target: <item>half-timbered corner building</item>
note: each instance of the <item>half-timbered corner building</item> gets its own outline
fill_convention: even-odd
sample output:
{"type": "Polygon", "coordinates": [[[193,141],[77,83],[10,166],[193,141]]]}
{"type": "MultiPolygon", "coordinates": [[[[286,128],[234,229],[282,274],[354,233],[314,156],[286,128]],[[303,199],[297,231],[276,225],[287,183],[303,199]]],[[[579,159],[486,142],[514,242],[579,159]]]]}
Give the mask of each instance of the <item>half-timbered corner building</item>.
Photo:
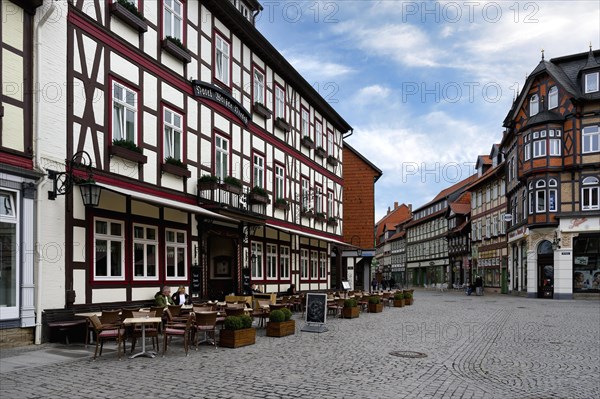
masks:
{"type": "MultiPolygon", "coordinates": [[[[43,161],[70,171],[78,184],[91,178],[101,189],[98,207],[84,206],[76,183],[67,194],[46,202],[43,217],[47,222],[41,242],[60,242],[61,257],[43,264],[45,308],[151,300],[161,286],[188,286],[195,297],[218,299],[229,293],[241,294],[254,282],[265,292],[281,292],[294,283],[299,290],[318,290],[331,288],[331,245],[343,245],[343,134],[352,132],[349,125],[254,27],[254,19],[262,9],[258,1],[185,0],[135,1],[76,1],[53,4],[50,9],[54,23],[40,29],[44,44],[39,55],[44,61],[43,77],[61,82],[63,97],[43,104],[39,151],[43,161]],[[89,155],[90,170],[84,168],[89,155]]],[[[54,182],[46,180],[44,190],[54,182]]]]}
{"type": "Polygon", "coordinates": [[[564,56],[547,61],[543,58],[530,75],[503,123],[506,129],[501,145],[501,152],[506,154],[507,207],[513,218],[508,228],[509,261],[512,269],[513,284],[526,291],[528,296],[561,299],[573,298],[574,293],[598,292],[600,281],[600,176],[599,172],[600,158],[600,51],[594,51],[590,48],[589,52],[564,56]]]}

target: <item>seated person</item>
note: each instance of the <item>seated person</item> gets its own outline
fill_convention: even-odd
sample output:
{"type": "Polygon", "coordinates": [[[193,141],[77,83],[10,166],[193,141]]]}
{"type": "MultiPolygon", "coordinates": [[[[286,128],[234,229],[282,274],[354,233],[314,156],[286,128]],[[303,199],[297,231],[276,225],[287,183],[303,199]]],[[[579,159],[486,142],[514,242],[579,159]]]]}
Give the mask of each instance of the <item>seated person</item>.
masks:
{"type": "Polygon", "coordinates": [[[252,284],[251,289],[253,294],[254,293],[262,293],[259,288],[258,288],[256,284],[252,284]]]}
{"type": "Polygon", "coordinates": [[[155,306],[160,307],[166,308],[169,305],[175,305],[175,304],[171,296],[171,292],[169,287],[165,286],[164,285],[160,291],[156,293],[154,298],[155,302],[155,306]]]}
{"type": "Polygon", "coordinates": [[[286,294],[289,295],[295,295],[296,293],[295,284],[291,284],[289,288],[287,289],[286,294]]]}
{"type": "Polygon", "coordinates": [[[189,305],[193,302],[191,302],[191,298],[189,296],[185,291],[185,286],[181,285],[183,286],[180,286],[177,292],[172,295],[172,299],[175,305],[189,305]]]}

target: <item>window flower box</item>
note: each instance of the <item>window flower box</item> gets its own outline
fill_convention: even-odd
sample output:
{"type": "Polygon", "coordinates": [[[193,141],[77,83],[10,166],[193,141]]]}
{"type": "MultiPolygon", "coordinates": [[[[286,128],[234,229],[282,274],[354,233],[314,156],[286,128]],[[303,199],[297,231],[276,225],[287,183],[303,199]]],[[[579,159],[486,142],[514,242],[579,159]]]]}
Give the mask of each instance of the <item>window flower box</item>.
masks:
{"type": "Polygon", "coordinates": [[[277,117],[274,122],[275,126],[285,132],[287,132],[291,131],[291,125],[281,117],[277,117]]]}
{"type": "Polygon", "coordinates": [[[124,5],[125,1],[117,1],[110,4],[110,10],[111,14],[117,16],[119,19],[139,32],[147,32],[148,26],[142,15],[138,11],[134,12],[135,6],[129,2],[130,6],[124,5]]]}
{"type": "Polygon", "coordinates": [[[301,144],[306,147],[310,149],[314,149],[315,148],[313,140],[309,137],[311,136],[303,136],[301,140],[301,144]]]}
{"type": "Polygon", "coordinates": [[[333,217],[329,217],[327,221],[327,224],[330,226],[336,226],[338,225],[338,221],[337,218],[333,217]]]}
{"type": "Polygon", "coordinates": [[[324,148],[320,146],[315,149],[315,155],[319,157],[324,158],[326,156],[326,152],[324,148]]]}
{"type": "Polygon", "coordinates": [[[191,62],[191,56],[186,49],[179,45],[180,40],[169,37],[162,40],[162,49],[176,58],[183,62],[187,63],[191,62]]]}
{"type": "Polygon", "coordinates": [[[126,160],[140,164],[144,164],[147,163],[147,156],[140,152],[129,148],[124,147],[119,145],[114,144],[109,147],[109,152],[111,156],[116,156],[126,160]]]}
{"type": "Polygon", "coordinates": [[[191,177],[191,172],[187,169],[187,165],[184,164],[180,161],[173,158],[167,158],[164,163],[161,164],[161,169],[163,173],[169,173],[176,176],[187,178],[191,177]]]}
{"type": "Polygon", "coordinates": [[[221,186],[222,189],[228,192],[236,194],[241,194],[242,190],[242,184],[240,180],[231,176],[226,176],[228,177],[225,177],[221,186]]]}
{"type": "Polygon", "coordinates": [[[308,209],[305,209],[301,210],[301,216],[303,217],[310,218],[314,218],[315,216],[314,212],[312,210],[308,209]]]}
{"type": "Polygon", "coordinates": [[[202,175],[198,180],[198,189],[199,191],[206,190],[214,190],[219,187],[218,180],[219,179],[215,176],[207,175],[202,175]]]}
{"type": "Polygon", "coordinates": [[[255,186],[247,195],[247,199],[249,203],[260,204],[266,204],[270,203],[269,197],[265,190],[259,187],[255,186]]]}
{"type": "Polygon", "coordinates": [[[253,112],[254,112],[266,119],[270,119],[272,115],[272,113],[264,104],[257,102],[256,101],[253,105],[253,112]]]}
{"type": "Polygon", "coordinates": [[[330,154],[327,158],[327,163],[330,165],[334,166],[334,167],[338,165],[339,161],[334,157],[331,155],[330,154]]]}
{"type": "Polygon", "coordinates": [[[324,222],[326,220],[326,216],[325,214],[321,212],[317,212],[315,215],[315,220],[319,222],[324,222]]]}
{"type": "Polygon", "coordinates": [[[281,198],[279,198],[275,201],[274,206],[274,208],[286,211],[289,210],[290,207],[288,203],[285,199],[281,198]]]}

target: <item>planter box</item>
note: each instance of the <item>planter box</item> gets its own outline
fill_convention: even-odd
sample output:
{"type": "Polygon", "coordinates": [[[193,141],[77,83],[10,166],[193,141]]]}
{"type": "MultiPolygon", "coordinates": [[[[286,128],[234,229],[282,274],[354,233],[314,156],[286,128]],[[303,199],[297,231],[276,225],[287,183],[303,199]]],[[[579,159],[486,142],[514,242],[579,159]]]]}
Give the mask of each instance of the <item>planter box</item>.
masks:
{"type": "Polygon", "coordinates": [[[291,125],[283,119],[278,118],[276,119],[275,120],[274,125],[285,132],[289,132],[291,129],[291,125]]]}
{"type": "Polygon", "coordinates": [[[253,111],[257,114],[265,118],[266,119],[270,119],[272,114],[272,112],[262,104],[258,103],[254,103],[253,106],[253,111]]]}
{"type": "Polygon", "coordinates": [[[256,328],[247,328],[249,329],[231,330],[220,330],[219,346],[223,347],[232,348],[236,348],[250,345],[255,344],[256,338],[256,328]]]}
{"type": "Polygon", "coordinates": [[[337,166],[339,162],[336,158],[330,155],[330,156],[327,157],[327,162],[328,164],[333,166],[337,166]]]}
{"type": "Polygon", "coordinates": [[[219,187],[219,184],[216,182],[204,181],[202,182],[198,182],[198,189],[199,191],[210,190],[214,190],[219,187]]]}
{"type": "Polygon", "coordinates": [[[307,218],[314,218],[315,216],[313,212],[309,211],[301,211],[301,216],[307,218]]]}
{"type": "Polygon", "coordinates": [[[176,58],[186,63],[191,62],[191,55],[185,50],[178,46],[178,45],[167,39],[162,39],[162,48],[167,52],[176,58]]]}
{"type": "Polygon", "coordinates": [[[409,306],[413,304],[414,300],[413,298],[405,298],[404,301],[406,306],[409,306]]]}
{"type": "Polygon", "coordinates": [[[342,317],[351,319],[352,318],[357,318],[359,317],[360,309],[357,307],[345,307],[343,308],[342,309],[342,317]]]}
{"type": "Polygon", "coordinates": [[[315,220],[318,222],[325,222],[327,220],[325,216],[323,215],[315,215],[315,220]]]}
{"type": "Polygon", "coordinates": [[[368,306],[368,311],[371,313],[379,313],[383,311],[383,304],[381,303],[377,304],[373,304],[369,303],[368,306]]]}
{"type": "Polygon", "coordinates": [[[282,322],[267,322],[266,335],[272,337],[282,337],[295,334],[295,320],[290,320],[282,322]]]}
{"type": "Polygon", "coordinates": [[[305,136],[301,140],[301,145],[310,149],[314,149],[315,147],[314,142],[309,138],[305,136]]]}
{"type": "Polygon", "coordinates": [[[249,192],[247,198],[249,203],[262,204],[266,204],[270,203],[268,196],[264,196],[260,194],[249,192]]]}
{"type": "MultiPolygon", "coordinates": [[[[134,162],[143,164],[147,163],[147,157],[143,154],[136,151],[131,150],[127,148],[114,145],[109,146],[109,152],[111,156],[117,156],[124,159],[134,162]]],[[[118,3],[113,3],[116,4],[118,3]]]]}
{"type": "Polygon", "coordinates": [[[393,300],[394,307],[404,307],[405,305],[405,299],[400,299],[402,300],[393,300]]]}
{"type": "Polygon", "coordinates": [[[228,192],[236,194],[241,194],[242,190],[242,188],[231,184],[226,183],[222,183],[221,186],[222,189],[228,192]]]}
{"type": "Polygon", "coordinates": [[[338,221],[336,220],[328,220],[327,223],[327,225],[334,227],[337,227],[338,225],[338,221]]]}
{"type": "Polygon", "coordinates": [[[141,18],[131,12],[126,8],[120,4],[115,2],[110,5],[110,10],[111,14],[115,15],[125,23],[135,29],[139,32],[146,32],[148,29],[147,23],[141,18]]]}
{"type": "Polygon", "coordinates": [[[321,147],[317,147],[315,150],[315,155],[319,157],[324,158],[326,156],[326,152],[324,148],[321,147]]]}
{"type": "Polygon", "coordinates": [[[177,176],[181,177],[188,178],[191,176],[191,172],[186,168],[166,163],[163,163],[161,166],[162,171],[177,176]]]}
{"type": "Polygon", "coordinates": [[[277,209],[283,210],[285,211],[289,210],[290,206],[288,203],[281,203],[275,202],[274,204],[274,208],[277,209]]]}

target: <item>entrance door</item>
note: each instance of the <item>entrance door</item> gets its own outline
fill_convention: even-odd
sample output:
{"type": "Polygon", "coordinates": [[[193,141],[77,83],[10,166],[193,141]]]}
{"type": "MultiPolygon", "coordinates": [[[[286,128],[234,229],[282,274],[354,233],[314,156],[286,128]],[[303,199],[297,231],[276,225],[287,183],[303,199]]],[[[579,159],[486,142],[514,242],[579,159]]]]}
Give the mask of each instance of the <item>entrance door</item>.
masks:
{"type": "Polygon", "coordinates": [[[554,282],[554,259],[552,245],[549,241],[544,241],[538,245],[538,261],[537,265],[538,269],[538,298],[553,298],[554,282]]]}

